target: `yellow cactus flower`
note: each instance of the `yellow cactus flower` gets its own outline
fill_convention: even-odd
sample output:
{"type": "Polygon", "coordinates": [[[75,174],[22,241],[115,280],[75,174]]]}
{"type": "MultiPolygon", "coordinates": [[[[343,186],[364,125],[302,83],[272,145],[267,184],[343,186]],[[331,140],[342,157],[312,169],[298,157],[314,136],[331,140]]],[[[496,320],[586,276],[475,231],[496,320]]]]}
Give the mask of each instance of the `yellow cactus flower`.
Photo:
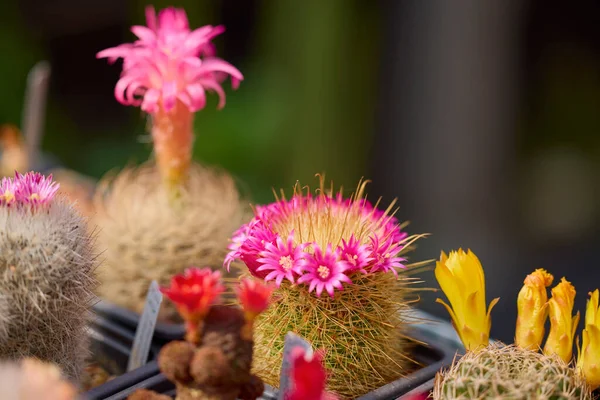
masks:
{"type": "Polygon", "coordinates": [[[518,313],[515,336],[515,344],[520,348],[539,351],[545,332],[544,324],[548,315],[547,291],[546,288],[552,284],[554,277],[543,269],[537,269],[526,277],[524,281],[524,285],[519,293],[517,301],[518,313]]]}
{"type": "Polygon", "coordinates": [[[455,328],[463,344],[468,351],[475,351],[488,345],[491,325],[491,311],[494,305],[498,302],[499,298],[494,299],[486,310],[486,302],[484,273],[480,262],[474,253],[469,250],[465,253],[461,248],[457,251],[451,251],[448,256],[442,251],[440,261],[436,262],[435,275],[442,290],[450,302],[450,306],[440,299],[435,300],[446,307],[452,319],[455,328]]]}
{"type": "Polygon", "coordinates": [[[552,289],[552,296],[548,303],[551,326],[547,341],[544,347],[544,354],[549,355],[557,355],[568,364],[571,360],[574,334],[580,317],[579,312],[573,317],[572,314],[576,291],[572,284],[563,277],[560,283],[552,289]]]}
{"type": "Polygon", "coordinates": [[[589,293],[590,299],[588,300],[585,318],[585,326],[582,335],[582,344],[581,348],[577,347],[579,352],[577,366],[580,372],[592,389],[600,388],[600,319],[599,296],[599,291],[597,288],[593,293],[589,293]]]}

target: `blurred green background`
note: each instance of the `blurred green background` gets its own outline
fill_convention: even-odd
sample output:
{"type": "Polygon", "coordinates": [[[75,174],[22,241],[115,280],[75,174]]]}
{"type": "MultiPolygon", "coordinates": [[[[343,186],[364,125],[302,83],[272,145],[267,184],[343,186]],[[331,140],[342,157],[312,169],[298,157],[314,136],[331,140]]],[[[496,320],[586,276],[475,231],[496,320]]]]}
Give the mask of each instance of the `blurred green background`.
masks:
{"type": "MultiPolygon", "coordinates": [[[[377,93],[378,12],[366,2],[337,0],[324,2],[316,0],[302,2],[284,1],[263,2],[257,9],[214,1],[153,1],[156,10],[171,5],[185,7],[192,27],[208,24],[225,24],[228,31],[215,40],[221,57],[234,63],[246,77],[238,91],[227,90],[227,104],[224,110],[216,111],[216,95],[211,98],[206,108],[197,114],[194,156],[197,160],[226,168],[247,185],[255,201],[264,202],[272,198],[271,187],[291,187],[296,179],[312,184],[315,173],[324,171],[339,184],[352,185],[364,174],[369,155],[370,135],[373,119],[373,102],[377,93]],[[252,27],[245,31],[236,24],[228,24],[228,18],[234,21],[253,11],[252,27]],[[359,19],[363,22],[358,27],[351,22],[359,19]]],[[[139,109],[120,106],[111,96],[121,65],[108,66],[105,60],[95,60],[96,51],[134,40],[129,25],[145,24],[144,9],[146,2],[123,2],[127,7],[116,4],[114,17],[99,24],[60,30],[51,24],[39,25],[32,32],[31,21],[24,21],[24,13],[13,1],[0,4],[0,13],[4,22],[0,28],[4,62],[0,68],[3,78],[0,84],[0,122],[20,123],[27,71],[39,60],[46,59],[53,65],[53,72],[43,149],[59,158],[64,165],[94,177],[99,177],[110,169],[145,160],[150,155],[145,120],[139,109]],[[61,56],[68,51],[68,66],[61,56]],[[88,103],[89,110],[81,110],[88,103]]],[[[95,18],[92,11],[82,18],[95,18]]]]}

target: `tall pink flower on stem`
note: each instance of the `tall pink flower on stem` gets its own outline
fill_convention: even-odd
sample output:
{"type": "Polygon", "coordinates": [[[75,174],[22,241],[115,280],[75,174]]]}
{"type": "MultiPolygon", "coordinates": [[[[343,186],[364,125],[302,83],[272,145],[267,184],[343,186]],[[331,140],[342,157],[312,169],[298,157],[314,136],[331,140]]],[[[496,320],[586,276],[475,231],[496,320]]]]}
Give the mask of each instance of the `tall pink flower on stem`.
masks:
{"type": "Polygon", "coordinates": [[[115,98],[124,105],[138,106],[152,116],[152,134],[158,167],[164,180],[171,186],[178,186],[185,178],[190,165],[193,140],[192,130],[194,113],[204,108],[206,104],[206,92],[216,92],[219,97],[219,109],[225,106],[225,94],[221,84],[227,76],[231,77],[232,87],[237,88],[243,76],[238,69],[221,59],[215,57],[215,49],[210,40],[225,31],[222,26],[215,27],[208,25],[194,30],[190,30],[186,13],[183,9],[167,8],[159,12],[157,17],[153,7],[147,7],[146,12],[147,26],[133,26],[131,30],[138,38],[134,43],[126,44],[104,50],[97,54],[97,58],[107,58],[111,63],[119,58],[123,58],[123,72],[115,88],[115,98]]]}
{"type": "Polygon", "coordinates": [[[269,205],[255,207],[255,217],[235,233],[224,265],[228,268],[231,262],[238,259],[244,262],[253,276],[266,280],[274,280],[278,287],[285,282],[308,286],[309,292],[315,292],[318,297],[325,291],[332,297],[358,274],[390,273],[397,274],[398,269],[405,268],[403,258],[398,255],[414,237],[409,238],[391,212],[393,205],[384,210],[379,210],[364,198],[366,182],[360,182],[356,192],[349,198],[343,198],[341,193],[335,194],[325,188],[322,177],[319,189],[314,195],[308,191],[304,193],[302,188],[298,183],[290,200],[284,197],[269,205]]]}

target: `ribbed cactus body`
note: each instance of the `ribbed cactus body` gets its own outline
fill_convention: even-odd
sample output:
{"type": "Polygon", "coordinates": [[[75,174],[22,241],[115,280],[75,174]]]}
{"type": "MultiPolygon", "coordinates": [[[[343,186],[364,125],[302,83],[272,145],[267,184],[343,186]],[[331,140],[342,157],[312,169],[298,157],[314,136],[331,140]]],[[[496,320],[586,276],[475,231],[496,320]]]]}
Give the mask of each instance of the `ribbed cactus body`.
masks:
{"type": "Polygon", "coordinates": [[[68,201],[59,197],[43,208],[35,210],[25,207],[0,207],[0,358],[17,359],[30,356],[58,364],[69,377],[76,378],[82,372],[84,360],[88,354],[86,326],[96,284],[94,272],[95,265],[92,247],[92,237],[88,232],[85,219],[79,215],[68,201]]]}
{"type": "MultiPolygon", "coordinates": [[[[195,164],[191,166],[189,179],[179,198],[174,201],[162,184],[157,170],[150,164],[136,168],[126,169],[113,179],[106,179],[100,184],[94,202],[97,213],[97,224],[100,228],[99,248],[105,249],[99,275],[101,282],[100,295],[111,302],[138,312],[142,311],[148,286],[153,279],[164,285],[171,275],[180,273],[191,265],[206,266],[221,269],[231,234],[249,215],[249,207],[242,202],[232,177],[224,173],[195,164]]],[[[165,304],[161,309],[160,320],[178,320],[178,314],[172,304],[165,304]]]]}
{"type": "Polygon", "coordinates": [[[468,353],[454,364],[448,371],[437,374],[434,392],[434,400],[508,399],[515,400],[539,400],[548,399],[561,400],[592,399],[589,389],[573,369],[556,357],[549,357],[542,354],[513,346],[491,345],[481,351],[468,353]]]}

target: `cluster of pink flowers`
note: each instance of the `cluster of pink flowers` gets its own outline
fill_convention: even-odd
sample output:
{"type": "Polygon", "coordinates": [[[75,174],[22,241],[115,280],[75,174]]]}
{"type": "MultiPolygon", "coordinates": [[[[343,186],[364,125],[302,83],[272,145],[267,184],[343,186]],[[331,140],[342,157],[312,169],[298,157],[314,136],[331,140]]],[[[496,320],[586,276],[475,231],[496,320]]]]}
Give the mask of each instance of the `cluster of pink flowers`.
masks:
{"type": "Polygon", "coordinates": [[[233,88],[237,88],[243,76],[238,69],[221,59],[215,57],[215,47],[210,41],[216,36],[224,32],[224,26],[213,27],[209,25],[191,31],[184,9],[168,8],[160,11],[157,18],[154,7],[147,7],[146,12],[147,26],[133,26],[131,30],[139,39],[133,43],[120,45],[97,53],[97,58],[107,58],[111,63],[119,58],[123,58],[123,73],[115,88],[115,98],[124,105],[141,106],[142,110],[152,114],[158,111],[161,107],[167,112],[173,109],[177,101],[182,102],[192,113],[205,107],[206,100],[205,91],[215,91],[219,96],[219,109],[225,105],[225,95],[221,84],[230,74],[233,88]]]}
{"type": "Polygon", "coordinates": [[[6,177],[1,180],[0,185],[0,205],[5,206],[20,205],[24,204],[27,205],[36,206],[48,204],[54,197],[59,188],[59,184],[52,181],[52,174],[45,178],[41,173],[31,172],[23,174],[16,172],[14,179],[6,177]]]}
{"type": "Polygon", "coordinates": [[[234,235],[224,265],[228,269],[234,260],[239,259],[245,263],[251,274],[266,281],[274,280],[278,286],[285,280],[294,283],[309,285],[309,292],[315,291],[318,297],[325,289],[332,298],[336,289],[341,290],[344,283],[351,284],[353,274],[366,274],[382,272],[390,272],[397,274],[396,268],[404,268],[404,259],[397,256],[404,246],[407,234],[401,231],[397,218],[378,209],[365,199],[343,199],[341,195],[333,196],[322,194],[315,195],[296,194],[289,200],[283,199],[269,205],[255,208],[255,217],[247,224],[242,226],[234,235]]]}

